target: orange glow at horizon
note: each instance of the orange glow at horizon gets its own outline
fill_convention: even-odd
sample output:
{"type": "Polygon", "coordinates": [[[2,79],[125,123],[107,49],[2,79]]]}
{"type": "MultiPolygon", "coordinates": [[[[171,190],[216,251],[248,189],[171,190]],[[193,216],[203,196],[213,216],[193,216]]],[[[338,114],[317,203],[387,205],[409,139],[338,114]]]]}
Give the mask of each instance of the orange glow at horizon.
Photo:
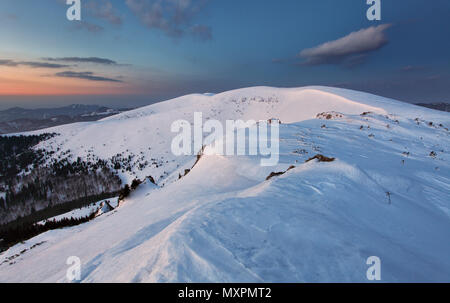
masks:
{"type": "Polygon", "coordinates": [[[136,90],[126,83],[117,82],[95,81],[73,78],[54,77],[55,70],[31,68],[27,67],[12,67],[2,66],[0,69],[0,95],[6,96],[23,95],[21,96],[58,95],[106,95],[137,94],[136,90]]]}

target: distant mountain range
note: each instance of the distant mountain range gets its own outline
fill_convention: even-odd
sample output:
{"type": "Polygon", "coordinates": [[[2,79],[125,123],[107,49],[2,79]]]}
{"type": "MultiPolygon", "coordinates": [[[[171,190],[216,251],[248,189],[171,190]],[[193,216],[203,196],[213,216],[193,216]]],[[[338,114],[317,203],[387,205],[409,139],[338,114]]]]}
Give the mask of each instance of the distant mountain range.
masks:
{"type": "Polygon", "coordinates": [[[36,130],[70,123],[88,121],[95,121],[130,109],[113,109],[108,107],[96,105],[90,105],[74,104],[69,106],[54,108],[26,109],[19,107],[14,107],[6,110],[0,111],[0,134],[3,134],[19,132],[36,130]]]}
{"type": "Polygon", "coordinates": [[[429,104],[421,103],[416,104],[416,105],[429,108],[438,110],[448,112],[450,112],[450,104],[448,103],[433,103],[429,104]]]}

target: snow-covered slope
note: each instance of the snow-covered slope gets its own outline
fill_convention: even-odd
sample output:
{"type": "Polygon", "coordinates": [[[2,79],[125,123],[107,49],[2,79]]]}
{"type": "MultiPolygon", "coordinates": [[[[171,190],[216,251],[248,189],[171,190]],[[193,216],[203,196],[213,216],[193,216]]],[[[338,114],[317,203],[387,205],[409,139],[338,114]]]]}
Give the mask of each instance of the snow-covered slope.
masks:
{"type": "Polygon", "coordinates": [[[117,115],[97,122],[68,125],[48,130],[62,134],[39,146],[57,151],[55,158],[65,153],[88,160],[98,157],[106,160],[122,152],[124,158],[131,156],[131,171],[119,172],[125,180],[152,175],[162,187],[155,188],[150,182],[144,183],[115,211],[80,226],[47,232],[13,247],[0,255],[0,281],[66,281],[67,257],[78,256],[82,262],[82,281],[183,282],[323,282],[366,281],[367,257],[378,256],[382,263],[382,282],[407,282],[450,281],[450,196],[449,133],[450,115],[392,100],[353,91],[321,87],[313,87],[289,89],[259,87],[232,91],[216,95],[190,95],[117,115]],[[203,117],[223,121],[227,119],[258,120],[277,118],[283,122],[280,128],[280,163],[274,167],[261,167],[259,157],[243,156],[203,156],[189,174],[179,180],[175,176],[194,165],[196,156],[176,157],[170,151],[171,140],[175,135],[170,132],[170,124],[177,119],[193,120],[193,112],[203,112],[203,117]],[[332,162],[304,161],[317,154],[337,158],[332,162]],[[270,173],[287,171],[282,175],[265,180],[270,173]]]}
{"type": "Polygon", "coordinates": [[[175,134],[170,131],[171,124],[179,118],[193,123],[194,112],[202,112],[204,120],[215,119],[223,122],[228,119],[257,120],[265,120],[278,117],[283,123],[291,123],[315,118],[318,113],[329,111],[336,111],[349,114],[360,114],[364,112],[372,112],[380,114],[398,113],[407,118],[420,118],[426,114],[428,118],[440,123],[449,116],[429,110],[396,101],[357,92],[334,88],[314,87],[285,89],[264,87],[256,87],[237,90],[214,95],[190,95],[130,111],[95,122],[71,124],[38,132],[56,132],[62,134],[42,144],[46,149],[55,151],[55,157],[65,157],[68,150],[73,159],[80,157],[87,161],[100,159],[124,159],[129,162],[130,169],[122,168],[120,172],[126,182],[130,183],[135,177],[142,179],[150,175],[159,183],[177,169],[181,174],[190,164],[191,157],[184,159],[171,155],[171,141],[175,134]]]}

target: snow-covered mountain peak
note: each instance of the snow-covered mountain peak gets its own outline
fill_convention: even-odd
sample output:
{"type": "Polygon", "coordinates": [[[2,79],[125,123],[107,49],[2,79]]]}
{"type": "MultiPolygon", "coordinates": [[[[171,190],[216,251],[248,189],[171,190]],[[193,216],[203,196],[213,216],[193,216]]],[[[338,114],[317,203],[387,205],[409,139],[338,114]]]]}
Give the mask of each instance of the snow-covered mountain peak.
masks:
{"type": "Polygon", "coordinates": [[[127,164],[117,172],[128,182],[135,177],[153,176],[160,187],[145,182],[114,212],[77,227],[47,232],[12,248],[0,256],[5,260],[38,243],[44,243],[15,259],[15,264],[0,264],[0,281],[65,281],[65,261],[68,256],[78,256],[82,262],[82,281],[187,282],[321,282],[366,281],[367,257],[378,256],[383,263],[382,280],[399,282],[449,281],[450,273],[450,202],[450,154],[449,114],[363,93],[325,87],[285,88],[257,87],[231,91],[215,95],[190,95],[127,112],[97,122],[68,125],[47,130],[61,134],[43,143],[38,147],[54,150],[56,158],[68,151],[71,156],[87,160],[95,158],[112,159],[118,154],[127,164]],[[193,112],[203,112],[203,119],[281,120],[279,163],[272,167],[260,167],[260,156],[197,155],[178,157],[171,154],[170,143],[175,134],[170,132],[170,124],[178,118],[193,122],[193,112]]]}

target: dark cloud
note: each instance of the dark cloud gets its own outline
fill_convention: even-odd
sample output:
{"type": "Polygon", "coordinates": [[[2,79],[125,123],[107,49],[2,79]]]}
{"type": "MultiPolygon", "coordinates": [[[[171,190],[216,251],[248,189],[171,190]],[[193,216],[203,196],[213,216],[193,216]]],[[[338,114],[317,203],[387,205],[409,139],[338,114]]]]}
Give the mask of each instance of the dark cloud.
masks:
{"type": "Polygon", "coordinates": [[[57,64],[50,63],[46,62],[24,61],[17,61],[11,60],[5,59],[7,60],[1,60],[0,58],[0,66],[8,66],[12,67],[21,66],[26,66],[34,68],[49,68],[54,69],[70,67],[69,65],[57,64]]]}
{"type": "Polygon", "coordinates": [[[106,65],[117,65],[119,64],[115,61],[109,59],[96,57],[61,57],[59,58],[43,58],[44,60],[49,61],[65,62],[78,63],[92,63],[106,65]]]}
{"type": "Polygon", "coordinates": [[[75,78],[87,80],[91,81],[112,82],[123,82],[123,81],[116,79],[99,76],[96,75],[92,72],[83,72],[63,71],[65,72],[60,72],[55,74],[55,76],[59,77],[70,78],[75,78]]]}
{"type": "Polygon", "coordinates": [[[17,66],[20,65],[16,62],[12,60],[2,59],[0,59],[0,66],[17,66]]]}
{"type": "Polygon", "coordinates": [[[354,32],[353,32],[346,36],[336,40],[327,42],[313,48],[306,49],[300,52],[298,56],[306,60],[301,64],[308,65],[337,64],[342,64],[351,67],[362,63],[368,54],[381,48],[387,44],[388,42],[385,32],[391,25],[389,24],[382,24],[384,25],[374,26],[354,32]]]}
{"type": "Polygon", "coordinates": [[[57,64],[42,62],[21,62],[18,64],[35,68],[62,68],[69,67],[69,65],[57,64]]]}
{"type": "Polygon", "coordinates": [[[190,34],[202,40],[210,40],[212,37],[212,29],[204,25],[196,25],[192,26],[192,21],[204,7],[209,0],[126,0],[126,4],[131,10],[140,20],[148,28],[160,30],[169,36],[174,37],[181,37],[186,34],[190,34]]]}
{"type": "Polygon", "coordinates": [[[112,24],[119,25],[123,24],[122,23],[122,18],[118,15],[116,13],[111,2],[112,1],[106,0],[99,1],[97,0],[88,1],[85,5],[86,8],[88,13],[95,17],[105,20],[112,24]]]}

